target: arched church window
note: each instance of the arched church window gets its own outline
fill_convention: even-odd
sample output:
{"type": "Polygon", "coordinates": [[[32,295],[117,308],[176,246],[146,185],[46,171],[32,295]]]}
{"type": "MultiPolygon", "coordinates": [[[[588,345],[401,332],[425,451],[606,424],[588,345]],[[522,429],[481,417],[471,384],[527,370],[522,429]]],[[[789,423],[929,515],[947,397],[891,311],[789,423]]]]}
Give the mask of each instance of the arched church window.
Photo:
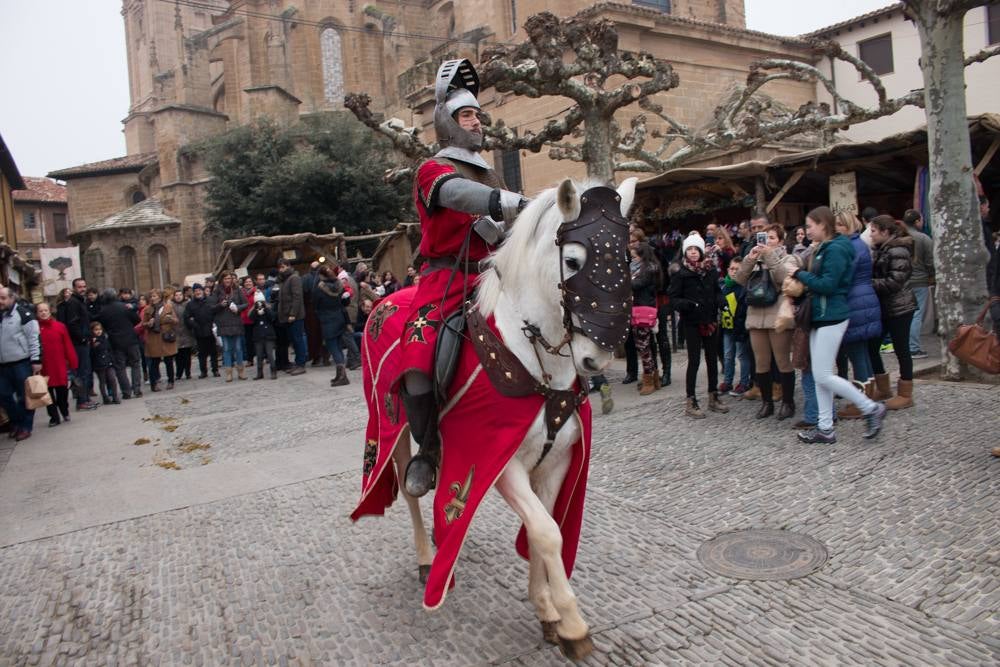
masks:
{"type": "Polygon", "coordinates": [[[98,248],[90,248],[84,253],[83,270],[83,277],[92,285],[100,289],[106,286],[105,275],[105,266],[103,252],[98,248]]]}
{"type": "Polygon", "coordinates": [[[165,246],[158,244],[150,247],[148,254],[151,275],[153,282],[153,287],[162,288],[170,284],[170,280],[168,252],[165,246]]]}
{"type": "Polygon", "coordinates": [[[146,200],[146,196],[141,190],[137,190],[131,194],[131,204],[134,205],[146,200]]]}
{"type": "Polygon", "coordinates": [[[342,106],[344,97],[344,83],[342,46],[340,33],[332,27],[326,27],[321,32],[321,51],[324,98],[328,104],[337,107],[342,106]]]}
{"type": "Polygon", "coordinates": [[[118,274],[118,288],[127,287],[137,291],[138,289],[136,252],[131,246],[122,246],[118,252],[119,267],[118,274]]]}

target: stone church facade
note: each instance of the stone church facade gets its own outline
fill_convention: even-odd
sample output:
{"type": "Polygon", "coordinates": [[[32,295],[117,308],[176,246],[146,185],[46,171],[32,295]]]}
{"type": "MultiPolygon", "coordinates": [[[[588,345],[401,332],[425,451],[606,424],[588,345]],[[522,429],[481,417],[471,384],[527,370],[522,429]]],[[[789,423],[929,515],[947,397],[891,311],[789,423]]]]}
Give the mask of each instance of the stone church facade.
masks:
{"type": "MultiPolygon", "coordinates": [[[[804,41],[745,30],[744,0],[638,0],[613,4],[580,0],[262,0],[123,0],[131,104],[123,122],[127,156],[56,171],[49,175],[66,182],[73,241],[80,245],[85,277],[98,284],[149,289],[210,269],[215,263],[223,239],[205,227],[204,194],[209,177],[201,163],[182,150],[186,145],[264,115],[288,125],[304,115],[341,110],[345,92],[366,92],[373,98],[372,109],[426,129],[425,139],[432,139],[432,79],[441,60],[464,56],[475,62],[489,43],[524,41],[523,23],[527,16],[546,10],[563,17],[583,13],[616,21],[622,49],[648,51],[673,63],[682,85],[658,99],[679,121],[697,126],[708,120],[715,105],[733,83],[745,80],[751,62],[770,56],[815,60],[804,41]]],[[[529,195],[551,184],[557,176],[583,176],[584,165],[562,161],[554,164],[546,154],[514,153],[489,156],[512,182],[529,195]]],[[[538,129],[569,106],[569,99],[522,99],[486,90],[480,97],[486,111],[517,130],[538,129]]],[[[780,82],[769,91],[777,100],[793,108],[815,97],[814,87],[806,82],[780,82]]]]}

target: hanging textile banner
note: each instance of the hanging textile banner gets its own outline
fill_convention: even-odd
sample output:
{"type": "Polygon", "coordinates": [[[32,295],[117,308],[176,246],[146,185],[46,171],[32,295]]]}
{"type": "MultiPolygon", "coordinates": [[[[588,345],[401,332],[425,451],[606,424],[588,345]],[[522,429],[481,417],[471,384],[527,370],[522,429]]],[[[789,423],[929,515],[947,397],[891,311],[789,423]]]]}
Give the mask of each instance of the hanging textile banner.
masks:
{"type": "MultiPolygon", "coordinates": [[[[57,296],[63,288],[71,288],[73,280],[82,276],[78,246],[59,248],[40,248],[40,255],[42,267],[42,280],[43,292],[45,296],[57,296]]],[[[97,284],[98,288],[103,287],[97,284]]]]}

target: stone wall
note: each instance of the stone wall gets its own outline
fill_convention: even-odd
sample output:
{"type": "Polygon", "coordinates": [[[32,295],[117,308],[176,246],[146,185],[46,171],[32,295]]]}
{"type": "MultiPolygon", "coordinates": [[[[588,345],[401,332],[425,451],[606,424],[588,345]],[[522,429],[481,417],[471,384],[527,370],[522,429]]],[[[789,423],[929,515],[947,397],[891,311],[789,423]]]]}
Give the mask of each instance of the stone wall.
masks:
{"type": "Polygon", "coordinates": [[[120,212],[132,205],[131,193],[142,189],[138,172],[122,174],[104,175],[71,179],[66,182],[68,207],[72,213],[70,233],[75,232],[110,215],[120,212]]]}

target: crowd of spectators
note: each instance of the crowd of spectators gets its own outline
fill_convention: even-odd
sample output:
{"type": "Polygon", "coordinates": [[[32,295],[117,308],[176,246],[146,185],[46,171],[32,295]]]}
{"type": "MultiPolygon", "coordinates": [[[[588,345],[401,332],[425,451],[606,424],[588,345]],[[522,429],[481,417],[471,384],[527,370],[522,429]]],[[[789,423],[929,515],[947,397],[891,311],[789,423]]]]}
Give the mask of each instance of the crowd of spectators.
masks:
{"type": "MultiPolygon", "coordinates": [[[[303,276],[282,258],[271,273],[259,272],[239,278],[229,270],[189,286],[168,286],[137,295],[129,288],[98,290],[79,277],[57,299],[54,307],[47,303],[28,304],[7,287],[0,288],[0,402],[6,414],[9,436],[20,441],[31,436],[35,412],[26,408],[24,382],[32,373],[46,376],[51,402],[47,407],[50,428],[71,421],[70,395],[78,411],[88,411],[143,396],[144,392],[172,391],[178,381],[224,377],[225,382],[278,378],[281,371],[293,376],[305,374],[307,365],[337,367],[330,386],[349,385],[347,370],[360,368],[360,338],[374,301],[402,287],[389,271],[377,276],[360,263],[352,274],[333,261],[314,262],[303,276]],[[191,371],[197,359],[197,376],[191,371]]],[[[406,279],[406,285],[418,279],[413,271],[406,279]]]]}
{"type": "MultiPolygon", "coordinates": [[[[670,382],[670,341],[687,350],[685,415],[702,420],[711,412],[729,412],[723,396],[761,401],[756,419],[794,420],[798,403],[803,411],[794,425],[802,442],[835,443],[834,421],[841,419],[865,419],[865,437],[876,437],[886,412],[914,406],[913,361],[927,356],[920,339],[935,278],[932,237],[925,233],[921,213],[909,209],[900,221],[868,207],[858,216],[820,206],[809,213],[803,226],[788,230],[761,214],[732,227],[713,224],[686,234],[675,231],[651,240],[634,225],[630,235],[632,285],[635,305],[656,307],[657,318],[634,318],[626,347],[626,384],[637,383],[643,396],[670,382]],[[697,386],[703,356],[707,372],[707,411],[703,407],[697,386]],[[894,384],[882,359],[887,353],[895,356],[899,370],[894,384]],[[834,409],[834,397],[845,399],[839,410],[834,409]]],[[[1000,241],[987,224],[988,206],[984,199],[981,208],[985,241],[992,257],[987,271],[991,296],[1000,292],[1000,241]]],[[[994,309],[994,323],[1000,321],[1000,302],[994,309]]]]}

